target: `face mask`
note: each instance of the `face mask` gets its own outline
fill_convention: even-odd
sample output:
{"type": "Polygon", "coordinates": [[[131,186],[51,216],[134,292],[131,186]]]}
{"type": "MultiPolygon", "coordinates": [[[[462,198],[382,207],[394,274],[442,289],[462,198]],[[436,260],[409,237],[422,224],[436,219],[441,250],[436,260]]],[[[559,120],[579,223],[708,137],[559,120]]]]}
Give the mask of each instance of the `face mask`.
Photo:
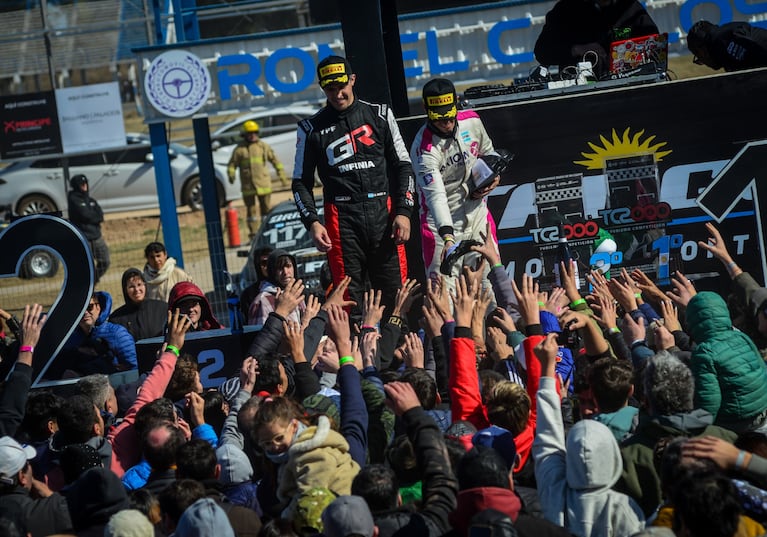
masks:
{"type": "Polygon", "coordinates": [[[275,464],[282,464],[288,461],[289,454],[288,450],[280,453],[273,453],[266,451],[264,452],[268,460],[275,464]]]}

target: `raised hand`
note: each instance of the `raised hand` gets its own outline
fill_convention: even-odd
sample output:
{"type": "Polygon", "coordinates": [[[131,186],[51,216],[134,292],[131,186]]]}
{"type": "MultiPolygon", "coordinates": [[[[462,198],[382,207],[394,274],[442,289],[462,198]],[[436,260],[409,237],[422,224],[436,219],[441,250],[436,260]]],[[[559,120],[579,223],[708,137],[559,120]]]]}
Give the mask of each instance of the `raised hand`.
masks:
{"type": "Polygon", "coordinates": [[[635,268],[631,273],[631,277],[632,279],[640,290],[643,296],[654,302],[663,302],[667,297],[649,277],[639,268],[635,268]]]}
{"type": "Polygon", "coordinates": [[[317,315],[320,310],[321,304],[318,297],[312,294],[307,297],[306,304],[306,308],[303,315],[301,319],[301,328],[306,329],[312,319],[317,315]]]}
{"type": "Polygon", "coordinates": [[[625,312],[630,312],[636,310],[638,307],[637,300],[632,286],[628,282],[624,281],[620,278],[614,278],[609,281],[609,288],[612,294],[621,306],[625,312]]]}
{"type": "Polygon", "coordinates": [[[715,257],[725,264],[733,261],[726,246],[726,244],[717,228],[710,222],[705,224],[705,226],[710,235],[707,241],[698,241],[699,247],[711,253],[715,257]]]}
{"type": "Polygon", "coordinates": [[[481,254],[483,258],[487,260],[491,267],[496,265],[501,262],[500,256],[492,239],[490,225],[489,222],[486,226],[485,233],[483,237],[484,242],[480,245],[471,246],[471,251],[481,254]]]}
{"type": "Polygon", "coordinates": [[[498,314],[496,318],[496,321],[506,334],[517,331],[516,325],[513,319],[506,309],[497,306],[496,311],[498,314]]]}
{"type": "Polygon", "coordinates": [[[636,341],[646,341],[646,329],[644,317],[639,317],[637,322],[627,313],[623,316],[623,335],[625,342],[629,345],[636,341]]]}
{"type": "Polygon", "coordinates": [[[672,284],[674,288],[674,291],[668,291],[667,294],[679,307],[686,307],[692,297],[698,293],[690,280],[685,277],[682,273],[677,271],[672,277],[672,284]]]}
{"type": "Polygon", "coordinates": [[[187,315],[182,315],[178,308],[173,312],[168,311],[168,332],[166,338],[167,345],[171,345],[180,350],[183,346],[186,332],[188,331],[191,326],[191,321],[187,315]]]}
{"type": "Polygon", "coordinates": [[[598,306],[599,313],[594,312],[593,317],[602,328],[608,330],[617,327],[617,312],[615,302],[609,294],[608,297],[604,297],[600,296],[598,301],[599,307],[598,306]]]}
{"type": "Polygon", "coordinates": [[[542,376],[545,376],[555,378],[556,373],[555,369],[558,351],[559,347],[557,341],[557,332],[551,332],[533,349],[535,355],[541,363],[542,371],[542,376]]]}
{"type": "Polygon", "coordinates": [[[560,262],[560,273],[562,276],[560,279],[565,290],[570,303],[580,299],[581,297],[576,281],[576,261],[572,258],[569,263],[560,262]]]}
{"type": "Polygon", "coordinates": [[[475,265],[473,269],[468,265],[463,265],[463,272],[466,276],[468,281],[471,283],[473,288],[478,289],[481,285],[485,264],[485,258],[480,258],[475,265]]]}
{"type": "Polygon", "coordinates": [[[328,329],[330,338],[334,341],[340,356],[346,356],[351,355],[351,342],[349,320],[348,314],[339,304],[333,304],[328,310],[328,329]]]}
{"type": "Polygon", "coordinates": [[[538,285],[528,273],[523,273],[521,287],[517,286],[516,282],[512,280],[512,287],[517,299],[519,312],[523,320],[526,325],[540,324],[540,307],[538,303],[538,285]]]}
{"type": "Polygon", "coordinates": [[[277,294],[275,306],[275,313],[284,318],[288,317],[298,306],[303,299],[303,295],[305,288],[303,281],[299,279],[300,280],[293,280],[287,284],[285,288],[280,290],[277,294]]]}
{"type": "Polygon", "coordinates": [[[568,300],[564,288],[559,287],[555,287],[544,301],[545,304],[544,309],[557,316],[561,314],[563,308],[568,305],[568,300]]]}
{"type": "Polygon", "coordinates": [[[414,300],[420,296],[418,292],[420,285],[416,279],[408,279],[398,291],[396,297],[394,307],[391,314],[400,317],[407,315],[414,300]]]}
{"type": "Polygon", "coordinates": [[[190,392],[185,395],[186,406],[189,410],[191,424],[196,427],[205,423],[204,418],[204,410],[205,402],[202,396],[195,392],[190,392]]]}
{"type": "Polygon", "coordinates": [[[387,404],[397,416],[401,416],[408,411],[412,409],[420,406],[420,402],[416,393],[411,384],[404,382],[390,382],[384,385],[384,390],[387,397],[387,404]]]}
{"type": "Polygon", "coordinates": [[[658,350],[667,350],[671,348],[675,345],[675,338],[662,322],[657,322],[650,325],[654,327],[654,338],[655,348],[658,350]]]}
{"type": "Polygon", "coordinates": [[[381,304],[382,293],[381,290],[371,290],[364,293],[364,301],[362,325],[372,327],[378,326],[383,315],[385,306],[381,304]]]}
{"type": "Polygon", "coordinates": [[[240,389],[244,390],[252,394],[259,373],[257,360],[251,356],[248,356],[243,362],[239,375],[240,381],[240,389]]]}
{"type": "Polygon", "coordinates": [[[440,335],[444,322],[442,318],[439,314],[436,307],[433,305],[432,301],[427,298],[422,308],[423,319],[422,320],[422,325],[426,332],[430,340],[440,335]]]}
{"type": "Polygon", "coordinates": [[[439,275],[437,280],[429,280],[426,291],[428,300],[436,310],[443,320],[444,321],[452,320],[452,317],[450,299],[446,283],[443,275],[439,275]]]}
{"type": "Polygon", "coordinates": [[[328,311],[331,306],[335,304],[344,307],[348,307],[356,305],[355,301],[343,299],[345,294],[351,281],[351,276],[345,276],[334,288],[330,295],[322,306],[322,310],[328,311]]]}
{"type": "Polygon", "coordinates": [[[304,354],[304,329],[302,325],[294,321],[283,321],[284,334],[284,338],[288,345],[292,359],[296,363],[306,362],[304,354]]]}
{"type": "Polygon", "coordinates": [[[422,369],[424,368],[424,351],[423,344],[417,333],[411,332],[405,335],[404,356],[406,367],[422,369]]]}
{"type": "Polygon", "coordinates": [[[42,305],[38,304],[26,304],[21,324],[22,328],[22,333],[21,346],[36,346],[39,341],[41,331],[47,320],[48,316],[43,313],[42,305]]]}
{"type": "Polygon", "coordinates": [[[506,333],[500,328],[493,326],[489,326],[487,329],[487,342],[490,348],[495,354],[495,358],[498,360],[504,360],[515,354],[512,347],[508,345],[506,333]]]}
{"type": "Polygon", "coordinates": [[[467,282],[467,278],[464,274],[457,278],[455,293],[453,302],[455,306],[455,318],[456,326],[470,327],[476,295],[476,289],[472,288],[472,283],[467,282]]]}
{"type": "Polygon", "coordinates": [[[377,353],[378,341],[381,337],[379,333],[374,331],[365,331],[362,335],[359,347],[362,358],[363,367],[374,366],[375,364],[375,358],[377,353]]]}
{"type": "Polygon", "coordinates": [[[671,300],[663,300],[660,304],[661,312],[664,322],[665,327],[671,332],[682,330],[681,324],[678,317],[678,310],[671,300]]]}

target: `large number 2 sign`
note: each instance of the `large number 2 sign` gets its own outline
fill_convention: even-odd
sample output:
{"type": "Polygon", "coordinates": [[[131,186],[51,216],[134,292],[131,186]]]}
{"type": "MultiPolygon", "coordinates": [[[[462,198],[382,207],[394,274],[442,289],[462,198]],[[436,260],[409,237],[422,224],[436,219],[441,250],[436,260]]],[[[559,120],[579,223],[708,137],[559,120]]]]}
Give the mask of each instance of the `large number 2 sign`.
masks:
{"type": "Polygon", "coordinates": [[[61,218],[48,215],[32,215],[15,221],[0,234],[0,278],[16,277],[19,273],[22,261],[27,252],[33,248],[41,248],[58,254],[62,259],[64,271],[64,280],[62,288],[49,312],[33,357],[33,386],[40,386],[42,379],[58,352],[71,335],[85,311],[93,289],[94,272],[92,256],[88,245],[80,233],[72,224],[61,218]]]}

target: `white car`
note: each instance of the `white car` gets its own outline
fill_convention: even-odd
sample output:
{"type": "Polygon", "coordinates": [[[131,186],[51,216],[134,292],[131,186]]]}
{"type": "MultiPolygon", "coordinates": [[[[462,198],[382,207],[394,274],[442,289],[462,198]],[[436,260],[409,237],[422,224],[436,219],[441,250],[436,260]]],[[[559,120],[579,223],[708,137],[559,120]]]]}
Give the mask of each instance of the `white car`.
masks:
{"type": "MultiPolygon", "coordinates": [[[[246,121],[253,120],[258,123],[260,136],[263,141],[269,144],[284,167],[286,174],[290,179],[294,165],[296,146],[296,127],[298,122],[315,114],[320,109],[309,106],[289,106],[283,107],[264,108],[244,114],[216,129],[211,135],[214,162],[218,165],[226,166],[237,143],[242,140],[241,133],[242,126],[246,121]]],[[[276,173],[271,165],[267,164],[274,180],[276,173]]]]}
{"type": "MultiPolygon", "coordinates": [[[[148,136],[140,134],[128,134],[125,147],[69,156],[69,175],[84,174],[88,179],[91,196],[98,201],[104,212],[114,212],[158,208],[158,200],[152,154],[148,136]]],[[[22,215],[66,210],[69,185],[65,184],[61,158],[41,158],[37,160],[16,161],[0,171],[0,205],[10,205],[15,214],[22,215]]],[[[169,154],[173,180],[174,197],[178,206],[186,205],[195,210],[202,209],[202,198],[198,164],[195,152],[187,147],[177,144],[170,144],[169,154]]],[[[238,186],[228,184],[225,167],[214,165],[220,206],[241,197],[238,186]]]]}

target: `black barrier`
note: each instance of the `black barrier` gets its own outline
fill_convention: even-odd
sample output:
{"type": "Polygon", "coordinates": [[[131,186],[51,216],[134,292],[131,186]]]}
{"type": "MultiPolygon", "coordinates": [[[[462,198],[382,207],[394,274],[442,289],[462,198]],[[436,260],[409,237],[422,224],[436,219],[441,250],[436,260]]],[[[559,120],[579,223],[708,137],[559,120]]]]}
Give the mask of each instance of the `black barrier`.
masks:
{"type": "MultiPolygon", "coordinates": [[[[257,326],[246,326],[241,333],[234,334],[228,329],[218,329],[201,332],[186,333],[185,342],[181,352],[196,358],[199,366],[200,379],[204,388],[216,388],[226,379],[233,376],[237,376],[251,343],[259,330],[257,326]]],[[[144,373],[150,371],[158,357],[158,353],[163,341],[162,337],[144,339],[136,343],[139,372],[144,373]]]]}

